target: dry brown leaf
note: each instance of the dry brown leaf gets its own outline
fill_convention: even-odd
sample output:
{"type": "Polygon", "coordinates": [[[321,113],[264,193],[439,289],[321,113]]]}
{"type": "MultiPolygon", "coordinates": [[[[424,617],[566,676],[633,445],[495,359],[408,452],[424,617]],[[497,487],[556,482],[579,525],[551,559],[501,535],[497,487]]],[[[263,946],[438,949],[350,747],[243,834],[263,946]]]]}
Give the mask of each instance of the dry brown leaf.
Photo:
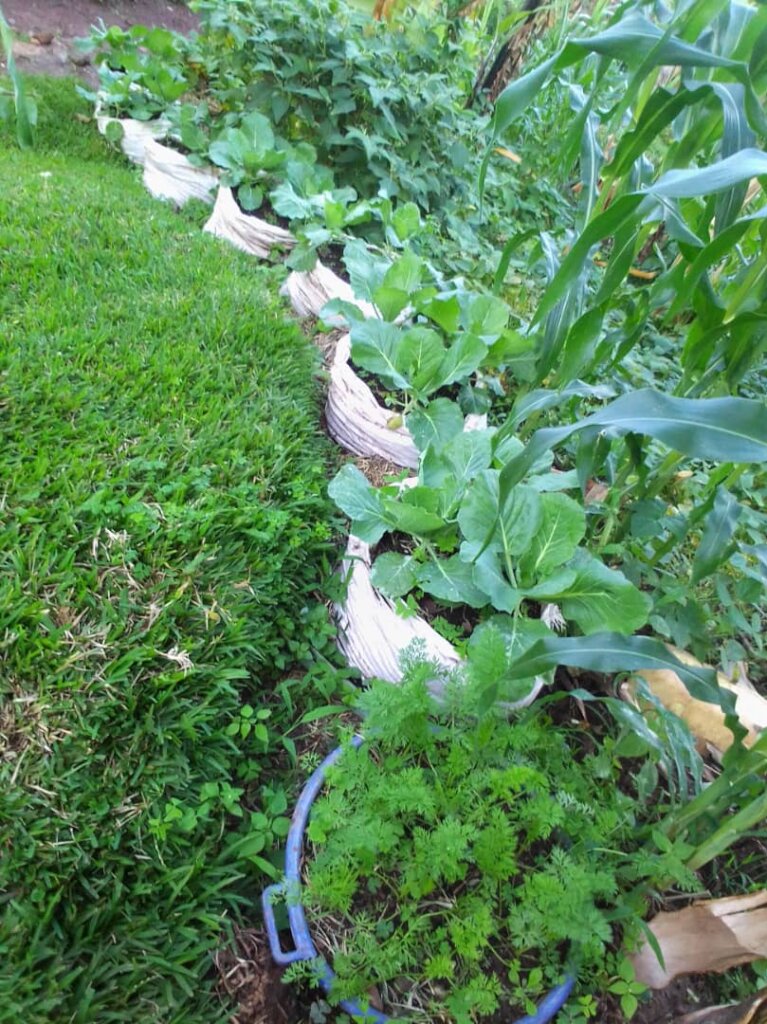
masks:
{"type": "Polygon", "coordinates": [[[516,153],[505,147],[498,146],[494,148],[494,152],[519,165],[522,161],[522,158],[516,153]]]}
{"type": "Polygon", "coordinates": [[[648,923],[662,951],[665,970],[647,942],[631,957],[637,980],[654,989],[665,988],[676,976],[694,973],[721,972],[740,964],[767,957],[767,889],[757,893],[696,903],[680,911],[660,913],[648,923]]]}
{"type": "Polygon", "coordinates": [[[767,1024],[767,989],[763,989],[738,1004],[721,1005],[710,1007],[689,1013],[675,1019],[674,1024],[767,1024]]]}
{"type": "Polygon", "coordinates": [[[590,480],[588,484],[584,498],[584,503],[587,504],[604,502],[609,494],[609,487],[603,482],[596,480],[590,480]]]}
{"type": "MultiPolygon", "coordinates": [[[[725,716],[720,707],[693,698],[678,675],[671,670],[642,670],[635,674],[644,680],[655,697],[667,708],[684,720],[695,737],[701,752],[710,752],[718,759],[733,743],[733,735],[725,725],[725,716]]],[[[767,729],[767,700],[757,692],[744,674],[735,682],[719,671],[718,684],[736,694],[736,713],[749,734],[744,741],[746,746],[752,746],[762,729],[767,729]]],[[[702,664],[688,653],[677,648],[669,646],[669,650],[684,664],[696,666],[702,664]]],[[[621,691],[621,696],[640,707],[636,694],[636,684],[630,680],[621,691]]]]}

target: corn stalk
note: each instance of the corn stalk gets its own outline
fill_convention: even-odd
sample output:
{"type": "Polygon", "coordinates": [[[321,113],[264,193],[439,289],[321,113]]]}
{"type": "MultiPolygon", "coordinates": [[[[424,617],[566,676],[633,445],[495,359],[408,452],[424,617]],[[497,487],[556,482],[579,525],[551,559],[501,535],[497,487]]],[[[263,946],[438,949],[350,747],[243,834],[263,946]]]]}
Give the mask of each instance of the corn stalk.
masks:
{"type": "Polygon", "coordinates": [[[0,39],[5,55],[6,71],[12,85],[15,114],[17,139],[20,147],[24,149],[30,148],[33,144],[33,128],[36,118],[36,108],[33,100],[27,95],[22,77],[16,66],[13,51],[13,36],[9,26],[0,8],[0,39]]]}

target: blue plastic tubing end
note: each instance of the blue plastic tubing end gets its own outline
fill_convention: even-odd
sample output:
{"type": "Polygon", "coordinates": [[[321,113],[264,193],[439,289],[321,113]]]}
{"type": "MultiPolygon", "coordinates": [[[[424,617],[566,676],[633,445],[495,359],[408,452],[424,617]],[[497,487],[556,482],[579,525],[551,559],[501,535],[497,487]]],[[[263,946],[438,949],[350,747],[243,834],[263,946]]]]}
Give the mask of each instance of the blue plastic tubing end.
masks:
{"type": "MultiPolygon", "coordinates": [[[[300,864],[305,830],[312,805],[324,784],[327,769],[342,755],[344,748],[340,747],[330,753],[308,779],[295,806],[286,845],[284,882],[267,887],[261,896],[265,925],[272,956],[277,964],[287,965],[297,961],[318,960],[318,980],[326,993],[330,993],[335,976],[328,964],[319,956],[310,934],[303,907],[297,901],[300,885],[300,864]],[[285,951],[281,945],[274,914],[273,903],[276,897],[286,897],[289,926],[294,949],[285,951]]],[[[536,1012],[509,1024],[545,1024],[552,1020],[570,996],[576,979],[569,974],[562,983],[548,993],[538,1005],[536,1012]]],[[[371,1008],[365,1008],[352,1001],[340,1001],[340,1007],[354,1019],[382,1024],[394,1023],[392,1018],[371,1008]]],[[[353,746],[359,746],[363,741],[361,737],[353,737],[353,746]]]]}

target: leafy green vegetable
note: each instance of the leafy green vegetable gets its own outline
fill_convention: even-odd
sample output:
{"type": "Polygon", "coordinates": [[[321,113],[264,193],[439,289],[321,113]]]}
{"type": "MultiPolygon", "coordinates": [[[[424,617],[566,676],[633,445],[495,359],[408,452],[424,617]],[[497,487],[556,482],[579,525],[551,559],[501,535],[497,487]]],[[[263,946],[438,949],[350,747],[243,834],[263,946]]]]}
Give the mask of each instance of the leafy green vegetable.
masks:
{"type": "Polygon", "coordinates": [[[689,848],[683,840],[653,839],[659,815],[652,802],[641,804],[623,789],[617,747],[582,743],[577,733],[553,728],[544,711],[530,710],[511,723],[487,708],[487,695],[498,690],[511,659],[547,630],[541,624],[492,619],[475,632],[465,678],[449,692],[447,705],[438,709],[428,696],[427,683],[434,666],[411,662],[401,687],[376,682],[359,699],[368,738],[360,748],[348,747],[328,773],[328,787],[314,805],[308,830],[313,846],[301,895],[315,931],[326,936],[336,978],[330,1000],[366,999],[373,986],[395,1001],[406,983],[410,1019],[423,1022],[444,1011],[445,993],[432,985],[436,978],[449,983],[448,1007],[457,1024],[491,1019],[503,1001],[513,1015],[531,1011],[544,992],[562,980],[561,944],[573,943],[578,971],[592,980],[606,970],[605,951],[621,932],[634,934],[644,909],[644,895],[657,880],[672,878],[686,888],[696,883],[682,861],[689,848]]]}

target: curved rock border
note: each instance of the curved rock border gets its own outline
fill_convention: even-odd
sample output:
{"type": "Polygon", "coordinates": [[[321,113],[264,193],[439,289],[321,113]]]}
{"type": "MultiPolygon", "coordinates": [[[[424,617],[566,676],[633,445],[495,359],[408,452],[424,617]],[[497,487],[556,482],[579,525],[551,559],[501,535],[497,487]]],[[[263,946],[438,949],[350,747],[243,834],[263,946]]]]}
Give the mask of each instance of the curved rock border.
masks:
{"type": "MultiPolygon", "coordinates": [[[[378,318],[378,312],[372,304],[356,298],[350,285],[338,276],[335,272],[318,260],[314,269],[310,271],[294,271],[288,276],[279,293],[288,298],[296,315],[302,318],[311,316],[319,318],[324,305],[332,299],[341,299],[357,306],[366,318],[378,318]]],[[[325,322],[334,326],[344,326],[346,321],[341,317],[322,317],[325,322]]]]}
{"type": "Polygon", "coordinates": [[[263,259],[270,258],[274,247],[291,248],[295,243],[295,239],[289,231],[269,223],[252,214],[245,214],[238,205],[231,188],[221,186],[218,190],[212,213],[202,230],[218,237],[224,239],[241,251],[263,259]]]}
{"type": "MultiPolygon", "coordinates": [[[[402,652],[414,640],[423,641],[427,657],[449,669],[459,664],[461,659],[451,644],[436,632],[425,620],[418,616],[405,618],[397,614],[393,602],[379,593],[370,581],[371,561],[370,546],[350,535],[341,568],[342,577],[348,580],[346,600],[335,606],[335,618],[339,628],[338,645],[350,665],[358,669],[365,678],[380,678],[393,683],[402,682],[402,672],[400,662],[402,652]]],[[[435,686],[438,694],[442,687],[435,686]]]]}
{"type": "Polygon", "coordinates": [[[147,141],[163,139],[167,134],[169,124],[163,119],[148,121],[141,121],[131,118],[118,118],[96,113],[95,118],[99,133],[106,137],[108,126],[113,123],[118,124],[121,128],[123,133],[119,144],[125,156],[134,163],[143,166],[145,159],[145,149],[147,141]]]}
{"type": "Polygon", "coordinates": [[[212,191],[218,188],[218,175],[210,169],[195,167],[185,155],[150,138],[145,143],[145,152],[143,181],[145,186],[151,194],[157,198],[171,201],[177,206],[182,206],[192,198],[213,203],[212,191]]]}
{"type": "MultiPolygon", "coordinates": [[[[350,335],[346,334],[338,341],[330,368],[330,379],[325,409],[327,429],[332,439],[349,452],[362,456],[378,456],[403,468],[418,469],[420,454],[406,426],[389,427],[393,413],[378,402],[371,389],[358,375],[351,364],[351,348],[350,335]]],[[[465,431],[487,428],[487,415],[469,414],[465,419],[465,431]]]]}
{"type": "MultiPolygon", "coordinates": [[[[351,667],[357,668],[365,679],[380,678],[396,684],[402,681],[401,656],[413,641],[422,642],[427,658],[449,670],[463,662],[454,647],[421,616],[398,616],[394,603],[379,592],[371,583],[371,553],[369,545],[350,535],[340,570],[347,583],[345,600],[333,607],[338,630],[337,645],[351,667]]],[[[159,122],[144,122],[101,115],[96,111],[98,130],[105,135],[110,121],[117,121],[123,129],[121,148],[129,159],[144,166],[143,182],[151,195],[181,205],[194,198],[213,203],[212,190],[217,189],[214,207],[203,231],[225,239],[240,250],[260,258],[268,258],[274,245],[290,246],[296,243],[291,233],[240,210],[230,188],[221,187],[215,170],[195,167],[186,156],[156,141],[168,130],[159,122]]],[[[330,370],[331,381],[325,410],[329,435],[347,450],[362,456],[379,456],[400,467],[416,469],[421,456],[405,426],[390,428],[391,412],[379,404],[369,386],[357,375],[350,363],[351,344],[348,332],[338,340],[330,370]]],[[[350,285],[319,261],[313,271],[290,273],[281,290],[299,317],[319,316],[326,303],[335,297],[357,305],[365,317],[378,317],[378,311],[369,303],[356,298],[350,285]]],[[[539,677],[529,695],[521,701],[502,705],[508,710],[526,706],[534,701],[546,681],[539,677]]],[[[465,430],[482,429],[487,425],[485,416],[466,416],[465,430]]],[[[433,680],[432,690],[438,698],[444,692],[441,680],[433,680]]],[[[326,322],[344,326],[344,318],[325,317],[326,322]]],[[[402,486],[416,483],[414,477],[402,486]]]]}
{"type": "Polygon", "coordinates": [[[394,428],[388,426],[394,413],[379,404],[370,388],[357,374],[350,363],[350,335],[346,334],[338,341],[330,368],[330,379],[325,409],[327,428],[331,438],[348,451],[361,456],[379,456],[401,467],[418,469],[420,453],[405,425],[394,428]]]}
{"type": "MultiPolygon", "coordinates": [[[[402,681],[401,659],[404,651],[414,641],[420,641],[424,646],[426,657],[449,670],[463,663],[455,648],[422,617],[415,615],[405,618],[397,614],[394,603],[379,592],[370,581],[372,559],[370,546],[352,535],[349,539],[341,567],[342,578],[348,581],[345,602],[334,605],[334,615],[338,629],[337,645],[350,666],[358,669],[365,679],[379,678],[395,684],[402,681]]],[[[501,703],[502,708],[509,711],[529,706],[537,697],[547,681],[538,676],[529,694],[519,701],[501,703]]],[[[436,697],[442,696],[444,688],[438,679],[429,686],[436,697]]]]}

